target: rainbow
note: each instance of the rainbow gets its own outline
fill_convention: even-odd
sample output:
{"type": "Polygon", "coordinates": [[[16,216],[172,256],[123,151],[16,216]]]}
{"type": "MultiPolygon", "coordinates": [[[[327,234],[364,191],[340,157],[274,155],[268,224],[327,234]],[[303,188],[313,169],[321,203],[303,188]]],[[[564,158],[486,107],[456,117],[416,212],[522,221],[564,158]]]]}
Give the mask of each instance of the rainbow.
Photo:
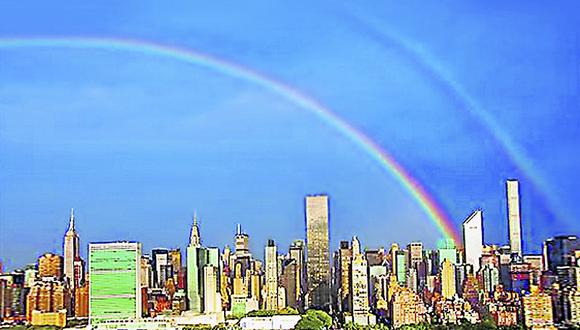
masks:
{"type": "Polygon", "coordinates": [[[465,89],[459,82],[455,79],[421,47],[402,38],[390,31],[378,28],[376,23],[367,19],[363,21],[356,16],[346,15],[344,21],[352,24],[355,29],[371,40],[384,47],[401,53],[405,59],[411,62],[422,74],[433,82],[443,92],[451,99],[458,102],[463,110],[472,116],[492,137],[504,151],[511,161],[535,188],[536,192],[540,194],[552,214],[561,222],[574,218],[564,213],[564,207],[556,200],[555,195],[549,192],[554,190],[542,174],[534,165],[534,161],[527,156],[525,151],[521,148],[501,126],[465,89]]]}
{"type": "Polygon", "coordinates": [[[195,50],[132,39],[77,37],[23,37],[21,38],[0,38],[0,48],[9,49],[44,47],[51,47],[112,50],[135,52],[147,55],[165,57],[191,64],[202,66],[231,77],[255,84],[276,95],[317,116],[321,120],[335,129],[357,146],[378,163],[380,167],[390,173],[405,190],[411,195],[442,235],[453,240],[461,246],[461,239],[453,223],[436,201],[408,171],[400,164],[385,150],[366,135],[316,100],[307,96],[293,87],[248,68],[195,50]]]}

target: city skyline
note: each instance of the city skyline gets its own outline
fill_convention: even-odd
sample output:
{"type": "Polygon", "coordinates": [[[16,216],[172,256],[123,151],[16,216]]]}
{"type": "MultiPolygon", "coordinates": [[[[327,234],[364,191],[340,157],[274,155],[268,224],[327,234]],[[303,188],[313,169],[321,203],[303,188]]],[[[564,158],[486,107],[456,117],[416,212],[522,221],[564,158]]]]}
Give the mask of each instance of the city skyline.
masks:
{"type": "MultiPolygon", "coordinates": [[[[183,256],[180,248],[156,248],[144,254],[141,243],[121,240],[110,242],[88,242],[87,272],[83,258],[78,255],[80,235],[76,231],[74,210],[70,211],[69,224],[63,239],[62,254],[44,253],[32,267],[7,272],[0,268],[0,318],[8,323],[25,321],[32,325],[56,325],[61,327],[75,321],[88,324],[87,328],[108,329],[114,324],[121,328],[152,328],[172,326],[176,329],[202,324],[224,327],[235,325],[244,329],[279,328],[274,322],[282,322],[284,329],[313,329],[354,325],[371,329],[422,323],[466,326],[478,323],[491,328],[523,324],[527,327],[580,324],[580,245],[576,235],[550,237],[542,241],[542,254],[527,254],[521,244],[523,238],[514,227],[519,228],[519,218],[515,220],[511,211],[505,221],[510,233],[509,246],[486,241],[483,210],[476,210],[463,223],[462,240],[466,247],[457,246],[462,241],[445,236],[437,243],[437,250],[428,249],[421,241],[409,242],[406,246],[393,243],[390,248],[363,248],[356,234],[333,249],[329,244],[330,199],[328,195],[305,195],[304,200],[304,240],[294,240],[285,254],[271,238],[264,245],[264,258],[256,258],[249,246],[252,237],[238,224],[233,239],[233,251],[227,244],[223,249],[205,241],[195,212],[189,232],[189,243],[183,256]],[[310,324],[312,312],[325,314],[327,326],[310,324]]],[[[520,212],[518,180],[510,179],[505,182],[510,210],[520,212]]]]}
{"type": "Polygon", "coordinates": [[[432,219],[446,218],[459,233],[462,221],[475,210],[483,208],[486,223],[497,228],[488,239],[503,242],[507,236],[504,179],[520,179],[521,229],[525,250],[538,252],[543,238],[580,231],[577,210],[580,156],[572,152],[580,142],[577,57],[580,53],[575,27],[579,25],[578,2],[566,1],[555,7],[518,1],[487,6],[458,2],[451,13],[448,7],[414,1],[372,9],[359,4],[235,5],[228,11],[215,4],[182,4],[158,10],[145,3],[126,3],[111,14],[112,6],[71,4],[64,12],[59,6],[33,2],[9,4],[0,14],[0,93],[1,104],[0,167],[0,253],[10,268],[20,266],[34,256],[59,247],[52,238],[61,234],[65,211],[75,207],[85,241],[126,239],[142,241],[145,248],[188,244],[183,231],[194,209],[199,210],[208,240],[222,243],[224,233],[240,222],[252,236],[252,250],[261,252],[261,243],[272,237],[285,246],[302,233],[302,195],[327,192],[334,202],[329,235],[334,246],[356,232],[362,243],[373,246],[418,240],[432,246],[442,234],[432,219]],[[27,224],[27,243],[16,239],[25,228],[27,224]],[[162,222],[165,235],[155,236],[162,222]]]}
{"type": "MultiPolygon", "coordinates": [[[[326,194],[310,194],[303,197],[303,224],[305,229],[303,236],[291,237],[278,237],[270,236],[264,243],[252,239],[252,233],[242,230],[244,224],[236,223],[235,229],[223,235],[221,241],[202,242],[200,233],[203,223],[198,215],[198,210],[194,211],[187,225],[187,244],[173,244],[165,246],[155,245],[144,247],[143,251],[154,251],[158,249],[180,249],[185,251],[191,247],[200,249],[201,245],[222,250],[226,246],[232,249],[240,248],[238,236],[245,237],[244,249],[250,248],[247,252],[260,256],[260,252],[271,241],[282,242],[279,246],[287,246],[287,250],[282,247],[281,251],[289,252],[293,242],[300,238],[308,241],[306,233],[310,233],[308,222],[308,205],[313,202],[307,202],[321,197],[325,201],[319,205],[315,203],[315,214],[326,219],[329,232],[331,228],[331,196],[326,194]],[[317,209],[322,207],[322,211],[317,209]]],[[[508,236],[502,241],[494,241],[486,240],[486,237],[494,237],[493,232],[499,229],[495,228],[486,234],[484,222],[484,210],[478,208],[464,220],[463,225],[462,239],[454,242],[455,246],[465,249],[465,242],[469,244],[466,253],[467,262],[477,263],[483,251],[477,241],[481,240],[484,245],[490,244],[500,246],[510,246],[510,239],[509,232],[514,218],[508,213],[504,223],[508,236]],[[470,225],[470,229],[466,231],[466,224],[474,222],[475,217],[476,225],[470,225]],[[469,246],[476,247],[474,252],[470,250],[469,246]]],[[[71,257],[65,252],[67,244],[75,244],[69,250],[73,249],[76,256],[80,255],[83,259],[87,259],[90,244],[95,243],[118,242],[138,242],[142,244],[139,239],[130,239],[119,237],[108,240],[101,240],[89,241],[79,244],[79,236],[75,223],[76,219],[74,208],[71,208],[68,220],[68,225],[64,235],[65,239],[59,246],[44,251],[37,256],[29,257],[33,260],[46,253],[54,253],[58,255],[62,252],[65,257],[63,263],[66,275],[66,269],[73,266],[67,266],[68,261],[71,257]],[[74,235],[74,243],[70,243],[72,239],[70,235],[74,235]],[[81,248],[86,245],[86,249],[81,248]]],[[[387,248],[390,244],[395,244],[419,242],[425,244],[419,239],[407,241],[383,241],[378,244],[371,244],[360,246],[362,250],[378,248],[387,248]]],[[[326,250],[330,259],[330,251],[339,247],[342,242],[350,237],[341,237],[337,238],[327,237],[329,245],[326,250]]],[[[0,260],[6,270],[13,269],[21,269],[32,263],[26,262],[15,267],[9,258],[0,260]]],[[[519,181],[514,179],[506,179],[505,195],[509,196],[512,186],[516,186],[519,193],[519,181]]],[[[426,242],[425,247],[435,249],[442,241],[454,239],[442,235],[434,242],[426,242]]],[[[541,249],[533,250],[524,245],[523,253],[532,254],[542,253],[541,249]]],[[[519,213],[519,194],[516,202],[506,197],[506,204],[514,203],[519,213]]],[[[522,255],[521,244],[516,247],[515,251],[521,250],[518,254],[522,255]]],[[[260,259],[265,261],[265,251],[260,259]]],[[[474,266],[476,270],[480,266],[474,266]]],[[[545,237],[542,241],[550,237],[545,237]]],[[[331,260],[327,260],[329,264],[331,260]]]]}

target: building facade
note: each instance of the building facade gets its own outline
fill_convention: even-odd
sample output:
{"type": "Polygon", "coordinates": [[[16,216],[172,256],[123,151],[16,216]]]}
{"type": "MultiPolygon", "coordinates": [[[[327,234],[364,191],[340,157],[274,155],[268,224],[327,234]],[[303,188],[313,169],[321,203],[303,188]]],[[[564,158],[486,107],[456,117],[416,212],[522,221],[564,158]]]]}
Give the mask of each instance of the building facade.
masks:
{"type": "Polygon", "coordinates": [[[473,266],[473,271],[476,272],[480,270],[480,258],[482,257],[483,243],[483,216],[481,210],[477,210],[470,215],[462,224],[463,232],[463,238],[465,258],[465,263],[469,264],[473,266]]]}
{"type": "Polygon", "coordinates": [[[353,237],[352,244],[352,256],[351,277],[352,319],[353,323],[363,325],[373,324],[375,322],[370,322],[369,317],[369,300],[368,277],[368,266],[367,261],[363,253],[361,253],[360,242],[356,237],[353,237]]]}
{"type": "Polygon", "coordinates": [[[317,196],[307,196],[305,201],[306,205],[306,225],[307,247],[307,267],[308,307],[327,308],[330,304],[330,285],[331,281],[330,266],[329,237],[329,230],[328,232],[329,220],[328,196],[324,195],[317,196]]]}
{"type": "Polygon", "coordinates": [[[69,227],[64,237],[63,251],[64,253],[64,273],[65,279],[70,285],[74,293],[74,289],[77,283],[75,273],[75,269],[74,264],[76,260],[80,259],[79,250],[79,237],[76,231],[75,226],[75,222],[74,211],[72,208],[69,221],[69,227]]]}
{"type": "Polygon", "coordinates": [[[38,258],[38,274],[40,278],[47,277],[53,277],[59,279],[61,279],[63,275],[63,259],[61,256],[50,253],[47,253],[38,258]]]}
{"type": "Polygon", "coordinates": [[[523,310],[524,314],[524,323],[527,328],[537,328],[553,326],[553,311],[552,300],[549,294],[541,292],[537,286],[532,286],[530,294],[522,297],[523,310]]]}
{"type": "Polygon", "coordinates": [[[456,277],[455,266],[449,260],[445,260],[442,265],[440,273],[441,283],[441,292],[442,296],[446,299],[450,299],[454,297],[457,293],[456,282],[456,277]]]}
{"type": "Polygon", "coordinates": [[[142,305],[140,277],[141,244],[134,242],[114,242],[110,243],[89,243],[89,272],[90,276],[89,287],[89,319],[92,324],[114,319],[123,319],[128,320],[142,318],[142,305]]]}
{"type": "Polygon", "coordinates": [[[190,235],[190,241],[186,251],[187,267],[187,295],[189,310],[195,313],[202,313],[204,305],[203,298],[203,271],[204,267],[207,263],[207,250],[201,246],[201,238],[196,216],[195,215],[190,235]]]}
{"type": "Polygon", "coordinates": [[[520,206],[519,183],[517,180],[507,180],[506,186],[507,190],[507,200],[508,220],[509,240],[510,244],[511,252],[516,254],[521,257],[522,255],[522,247],[521,224],[520,206]]]}
{"type": "Polygon", "coordinates": [[[265,308],[268,310],[278,310],[278,267],[277,248],[273,240],[268,240],[267,245],[265,248],[265,282],[266,287],[265,308]]]}

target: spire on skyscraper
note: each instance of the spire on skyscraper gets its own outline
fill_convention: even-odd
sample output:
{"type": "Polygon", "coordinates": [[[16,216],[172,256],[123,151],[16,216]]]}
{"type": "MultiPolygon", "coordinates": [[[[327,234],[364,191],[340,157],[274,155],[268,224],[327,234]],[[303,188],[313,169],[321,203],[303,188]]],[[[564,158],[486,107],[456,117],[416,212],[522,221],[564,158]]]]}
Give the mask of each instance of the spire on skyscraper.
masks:
{"type": "Polygon", "coordinates": [[[190,246],[201,246],[200,239],[200,235],[199,228],[197,220],[197,215],[195,211],[194,213],[193,220],[193,224],[191,229],[190,240],[190,246]]]}
{"type": "Polygon", "coordinates": [[[69,232],[73,232],[75,231],[74,216],[74,208],[71,208],[70,216],[69,221],[69,226],[68,230],[69,232]]]}
{"type": "Polygon", "coordinates": [[[353,256],[355,256],[361,254],[360,243],[357,237],[358,236],[353,236],[352,243],[352,252],[353,256]]]}

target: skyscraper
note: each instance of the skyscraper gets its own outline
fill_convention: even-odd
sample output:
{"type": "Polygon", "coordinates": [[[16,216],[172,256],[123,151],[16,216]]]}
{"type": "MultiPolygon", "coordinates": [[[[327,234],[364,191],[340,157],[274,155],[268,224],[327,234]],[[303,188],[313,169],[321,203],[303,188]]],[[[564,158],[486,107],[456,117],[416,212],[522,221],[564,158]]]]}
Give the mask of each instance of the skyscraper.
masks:
{"type": "Polygon", "coordinates": [[[499,268],[492,264],[486,264],[482,269],[481,276],[483,284],[484,290],[489,293],[493,292],[498,284],[500,283],[500,277],[499,268]]]}
{"type": "Polygon", "coordinates": [[[170,264],[169,250],[164,248],[158,248],[152,250],[152,260],[153,282],[153,287],[158,288],[164,288],[168,277],[167,271],[171,263],[170,264]]]}
{"type": "Polygon", "coordinates": [[[360,243],[355,235],[352,241],[352,257],[351,278],[352,280],[351,287],[352,307],[353,323],[357,324],[366,325],[373,323],[369,319],[369,302],[368,279],[368,274],[367,261],[363,253],[361,253],[360,243]]]}
{"type": "Polygon", "coordinates": [[[444,298],[449,299],[453,298],[457,292],[456,287],[456,280],[455,267],[449,260],[445,260],[442,264],[441,269],[441,293],[444,298]]]}
{"type": "Polygon", "coordinates": [[[340,241],[339,257],[339,274],[336,274],[339,282],[338,295],[340,300],[339,305],[341,311],[351,311],[350,286],[350,281],[352,257],[352,251],[349,245],[348,241],[340,241]]]}
{"type": "MultiPolygon", "coordinates": [[[[286,305],[298,309],[301,307],[299,303],[300,290],[299,281],[299,268],[297,263],[295,259],[292,258],[284,260],[282,271],[280,278],[280,282],[285,291],[286,297],[286,305]]],[[[281,291],[277,294],[281,295],[281,291]]],[[[278,307],[280,308],[280,304],[278,307]]]]}
{"type": "Polygon", "coordinates": [[[455,243],[453,239],[447,238],[449,239],[442,239],[437,242],[437,259],[438,259],[436,267],[440,267],[444,260],[449,260],[452,264],[457,264],[457,251],[455,243]]]}
{"type": "Polygon", "coordinates": [[[483,218],[481,210],[475,210],[463,223],[463,238],[465,258],[465,262],[473,266],[474,274],[480,269],[480,259],[482,255],[483,247],[483,218]]]}
{"type": "Polygon", "coordinates": [[[140,276],[141,252],[141,244],[134,242],[114,242],[110,243],[89,243],[89,272],[90,276],[89,287],[89,318],[91,323],[97,323],[103,321],[115,319],[139,319],[142,315],[142,306],[140,276]]]}
{"type": "Polygon", "coordinates": [[[219,292],[218,283],[218,272],[219,268],[210,264],[206,264],[203,268],[204,299],[204,313],[214,313],[221,312],[221,296],[219,292]]]}
{"type": "Polygon", "coordinates": [[[295,260],[296,264],[296,282],[297,280],[296,289],[296,298],[300,304],[302,301],[302,294],[305,288],[306,278],[305,274],[304,259],[304,240],[295,240],[292,244],[289,249],[289,255],[291,259],[295,260]]]}
{"type": "Polygon", "coordinates": [[[328,200],[328,196],[324,195],[306,196],[306,221],[307,255],[307,270],[308,278],[307,282],[308,290],[308,306],[321,308],[330,306],[330,285],[331,279],[330,268],[329,235],[328,229],[329,223],[328,200]]]}
{"type": "Polygon", "coordinates": [[[71,209],[71,212],[69,222],[69,227],[65,235],[64,240],[63,248],[64,260],[64,272],[65,280],[70,284],[72,289],[74,290],[75,284],[75,272],[74,263],[79,257],[79,237],[75,229],[74,216],[74,209],[71,209]]]}
{"type": "Polygon", "coordinates": [[[278,310],[278,270],[277,249],[275,244],[273,240],[268,240],[267,245],[265,248],[265,271],[266,293],[265,307],[269,310],[278,310]]]}
{"type": "Polygon", "coordinates": [[[409,256],[407,260],[408,262],[408,268],[416,268],[416,265],[422,261],[423,257],[423,244],[420,242],[412,242],[407,246],[407,250],[409,254],[409,256]]]}
{"type": "Polygon", "coordinates": [[[242,232],[242,229],[240,224],[237,225],[237,226],[234,245],[235,249],[235,252],[234,252],[236,256],[245,256],[250,255],[249,246],[249,235],[245,233],[242,232]]]}
{"type": "Polygon", "coordinates": [[[543,260],[545,264],[544,268],[555,274],[557,271],[558,267],[567,266],[573,266],[574,254],[576,250],[580,250],[580,240],[574,235],[561,235],[563,236],[558,236],[545,240],[543,246],[543,260]]]}
{"type": "Polygon", "coordinates": [[[406,285],[407,265],[407,251],[405,250],[398,250],[395,254],[396,274],[397,282],[402,285],[406,285]]]}
{"type": "Polygon", "coordinates": [[[519,194],[519,182],[516,180],[507,180],[507,199],[509,234],[509,241],[512,253],[516,253],[520,258],[522,255],[522,248],[521,225],[520,207],[519,194]]]}
{"type": "Polygon", "coordinates": [[[189,303],[189,309],[195,313],[202,313],[204,305],[202,299],[203,301],[203,269],[207,262],[207,250],[201,246],[201,239],[196,215],[194,215],[193,223],[190,235],[190,241],[186,251],[187,265],[187,296],[189,303]]]}
{"type": "Polygon", "coordinates": [[[397,243],[393,243],[391,246],[389,253],[390,255],[391,264],[391,268],[390,270],[392,274],[396,274],[397,272],[397,263],[396,265],[397,257],[397,253],[399,250],[399,246],[397,243]]]}

